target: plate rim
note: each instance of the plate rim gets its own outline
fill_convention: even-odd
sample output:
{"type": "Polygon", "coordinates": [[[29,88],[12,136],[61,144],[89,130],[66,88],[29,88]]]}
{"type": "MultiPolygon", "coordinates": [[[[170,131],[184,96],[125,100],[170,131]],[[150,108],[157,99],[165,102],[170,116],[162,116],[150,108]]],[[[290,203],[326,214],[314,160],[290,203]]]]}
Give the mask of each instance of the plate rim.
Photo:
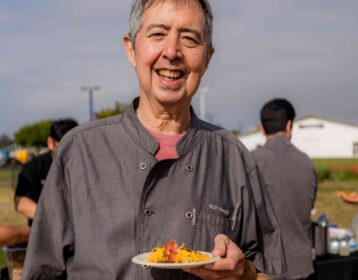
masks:
{"type": "Polygon", "coordinates": [[[133,263],[147,267],[159,268],[170,269],[179,269],[186,268],[203,266],[204,265],[213,263],[221,259],[221,257],[219,256],[214,256],[212,253],[203,251],[197,251],[199,252],[211,256],[211,259],[207,261],[194,262],[178,263],[153,263],[145,261],[140,260],[139,258],[144,258],[150,254],[152,252],[148,252],[136,255],[137,256],[132,257],[132,261],[133,263]]]}

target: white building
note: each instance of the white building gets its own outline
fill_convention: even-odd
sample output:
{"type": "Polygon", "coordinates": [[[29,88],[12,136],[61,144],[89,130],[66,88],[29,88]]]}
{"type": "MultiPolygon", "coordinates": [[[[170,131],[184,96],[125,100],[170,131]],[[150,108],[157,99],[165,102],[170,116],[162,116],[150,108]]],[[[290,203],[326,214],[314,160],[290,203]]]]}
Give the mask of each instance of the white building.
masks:
{"type": "MultiPolygon", "coordinates": [[[[346,122],[340,121],[314,116],[305,116],[294,121],[292,138],[291,141],[296,147],[307,154],[312,158],[358,158],[358,125],[346,122]]],[[[250,151],[261,145],[264,145],[265,139],[258,129],[256,130],[239,136],[239,138],[246,146],[250,151]]]]}

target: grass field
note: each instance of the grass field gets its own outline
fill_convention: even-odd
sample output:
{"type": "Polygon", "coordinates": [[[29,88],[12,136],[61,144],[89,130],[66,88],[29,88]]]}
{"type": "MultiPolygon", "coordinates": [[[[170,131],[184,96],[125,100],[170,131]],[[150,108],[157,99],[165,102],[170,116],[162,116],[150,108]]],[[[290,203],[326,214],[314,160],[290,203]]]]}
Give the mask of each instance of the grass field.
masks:
{"type": "Polygon", "coordinates": [[[0,183],[3,182],[10,182],[15,181],[19,170],[19,168],[14,168],[10,169],[10,168],[8,169],[4,169],[0,171],[0,183]]]}
{"type": "Polygon", "coordinates": [[[325,214],[328,216],[330,223],[336,224],[340,227],[347,228],[351,228],[352,224],[352,219],[358,212],[358,204],[354,204],[345,202],[340,198],[338,197],[337,192],[340,191],[347,191],[349,192],[358,191],[358,181],[346,181],[342,182],[332,181],[325,181],[319,184],[318,189],[315,207],[317,211],[316,218],[321,214],[325,214]]]}
{"type": "Polygon", "coordinates": [[[316,168],[318,167],[325,168],[334,167],[339,166],[343,168],[346,167],[350,167],[354,166],[358,167],[358,158],[354,158],[356,159],[313,159],[313,162],[316,168]]]}
{"type": "MultiPolygon", "coordinates": [[[[322,213],[327,214],[331,223],[337,224],[338,226],[347,228],[351,226],[352,217],[358,213],[358,205],[345,202],[337,196],[337,191],[358,192],[358,180],[340,181],[342,180],[326,180],[319,183],[319,184],[316,202],[317,216],[322,213]]],[[[351,170],[354,168],[358,168],[358,159],[314,159],[313,162],[316,168],[316,169],[347,170],[351,170]]]]}

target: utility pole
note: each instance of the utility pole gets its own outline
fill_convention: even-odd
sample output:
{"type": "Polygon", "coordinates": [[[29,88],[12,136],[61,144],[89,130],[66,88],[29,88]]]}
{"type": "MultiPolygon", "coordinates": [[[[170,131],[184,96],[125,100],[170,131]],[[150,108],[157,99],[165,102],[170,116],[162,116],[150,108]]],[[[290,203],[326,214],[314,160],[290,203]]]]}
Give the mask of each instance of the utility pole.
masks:
{"type": "Polygon", "coordinates": [[[205,96],[209,90],[209,88],[208,87],[205,87],[201,88],[199,92],[200,92],[200,118],[205,121],[206,121],[206,101],[205,96]]]}
{"type": "Polygon", "coordinates": [[[90,87],[86,86],[84,86],[80,88],[82,89],[80,90],[85,91],[89,93],[89,119],[90,121],[94,120],[93,100],[93,92],[97,90],[97,91],[101,89],[100,88],[99,86],[94,86],[90,87]]]}

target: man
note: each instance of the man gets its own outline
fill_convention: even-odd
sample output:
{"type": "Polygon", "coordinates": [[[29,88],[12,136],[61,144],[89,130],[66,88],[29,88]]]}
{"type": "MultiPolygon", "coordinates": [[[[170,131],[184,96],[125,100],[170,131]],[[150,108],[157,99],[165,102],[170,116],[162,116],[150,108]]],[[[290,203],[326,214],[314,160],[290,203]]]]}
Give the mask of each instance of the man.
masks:
{"type": "Polygon", "coordinates": [[[124,45],[130,62],[137,74],[139,83],[139,96],[122,115],[89,123],[77,128],[63,139],[48,178],[33,227],[25,265],[24,279],[118,279],[131,280],[138,279],[256,279],[256,272],[252,262],[260,269],[273,273],[280,273],[285,265],[281,253],[281,239],[276,219],[268,200],[262,192],[255,164],[241,143],[227,131],[199,120],[190,106],[191,100],[197,90],[213,53],[212,42],[212,16],[209,2],[202,0],[144,1],[138,0],[133,2],[130,20],[130,33],[124,37],[124,45]],[[167,242],[173,239],[195,250],[212,251],[223,258],[214,264],[197,268],[181,270],[147,269],[131,262],[131,258],[167,242]]]}
{"type": "Polygon", "coordinates": [[[29,219],[29,225],[31,226],[37,205],[44,183],[52,162],[53,156],[57,148],[57,146],[62,137],[71,129],[78,125],[76,121],[72,119],[63,119],[53,122],[50,128],[50,134],[47,139],[48,152],[34,158],[24,165],[18,177],[18,181],[15,193],[15,208],[18,213],[22,214],[29,219]]]}
{"type": "Polygon", "coordinates": [[[266,145],[253,151],[253,155],[263,175],[268,191],[271,200],[277,216],[281,229],[284,245],[287,264],[287,273],[275,279],[303,279],[310,275],[313,271],[312,256],[312,247],[310,235],[310,227],[311,225],[310,214],[314,206],[317,187],[317,180],[315,170],[308,156],[297,149],[290,141],[292,133],[292,127],[295,116],[295,111],[291,103],[284,99],[274,99],[265,104],[261,111],[261,129],[267,140],[266,145]]]}

